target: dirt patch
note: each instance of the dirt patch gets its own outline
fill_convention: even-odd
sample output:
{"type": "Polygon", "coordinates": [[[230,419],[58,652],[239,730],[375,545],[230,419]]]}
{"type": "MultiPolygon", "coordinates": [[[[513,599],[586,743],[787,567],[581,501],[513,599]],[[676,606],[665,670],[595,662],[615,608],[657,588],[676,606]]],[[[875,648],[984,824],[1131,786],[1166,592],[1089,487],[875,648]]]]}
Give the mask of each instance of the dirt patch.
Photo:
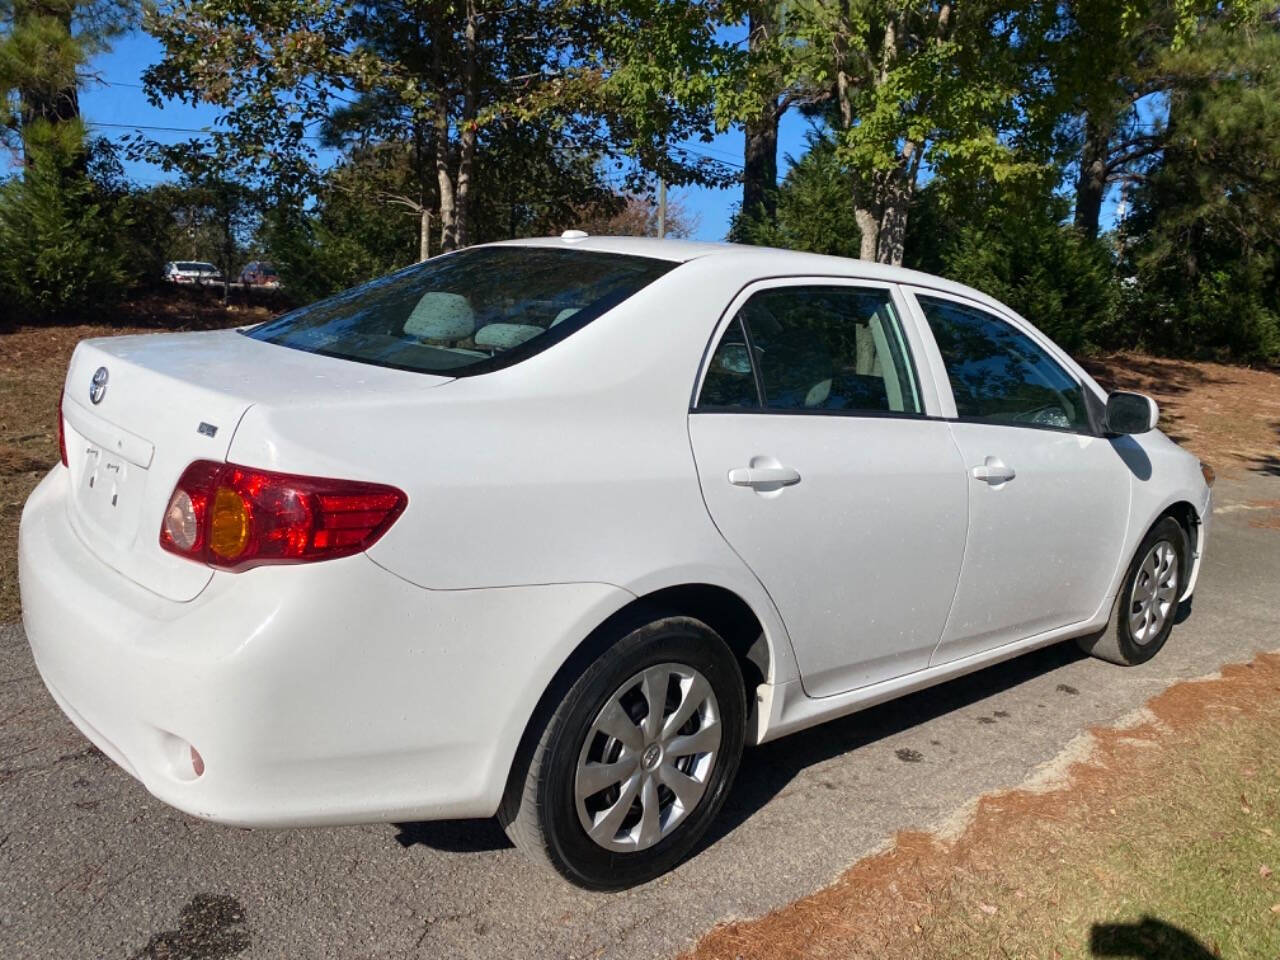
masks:
{"type": "Polygon", "coordinates": [[[867,958],[1008,956],[1035,957],[1141,956],[1145,957],[1280,956],[1280,883],[1273,882],[1272,869],[1280,871],[1280,787],[1277,783],[1274,744],[1280,733],[1280,655],[1262,655],[1249,664],[1227,667],[1215,678],[1176,684],[1119,726],[1092,730],[1020,789],[985,796],[944,832],[901,832],[889,848],[856,864],[831,886],[762,918],[715,928],[685,957],[689,960],[813,957],[867,958]]]}
{"type": "Polygon", "coordinates": [[[1280,530],[1280,500],[1254,500],[1248,502],[1247,505],[1251,511],[1259,511],[1250,515],[1250,526],[1263,529],[1280,530]]]}
{"type": "Polygon", "coordinates": [[[1254,471],[1280,476],[1280,375],[1276,371],[1151,357],[1132,353],[1120,353],[1081,361],[1104,388],[1134,390],[1154,396],[1161,409],[1161,430],[1222,472],[1254,471]]]}

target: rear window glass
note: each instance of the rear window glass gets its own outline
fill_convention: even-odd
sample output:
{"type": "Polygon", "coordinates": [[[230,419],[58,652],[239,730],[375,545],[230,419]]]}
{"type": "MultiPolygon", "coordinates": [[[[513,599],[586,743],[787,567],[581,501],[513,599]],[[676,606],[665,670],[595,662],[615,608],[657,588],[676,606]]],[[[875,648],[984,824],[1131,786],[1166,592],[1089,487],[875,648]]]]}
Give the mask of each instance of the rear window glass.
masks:
{"type": "Polygon", "coordinates": [[[667,261],[605,253],[512,246],[476,248],[436,258],[312,304],[248,331],[247,335],[260,340],[310,352],[389,367],[454,376],[474,375],[507,366],[544,350],[623,301],[677,265],[667,261]]]}

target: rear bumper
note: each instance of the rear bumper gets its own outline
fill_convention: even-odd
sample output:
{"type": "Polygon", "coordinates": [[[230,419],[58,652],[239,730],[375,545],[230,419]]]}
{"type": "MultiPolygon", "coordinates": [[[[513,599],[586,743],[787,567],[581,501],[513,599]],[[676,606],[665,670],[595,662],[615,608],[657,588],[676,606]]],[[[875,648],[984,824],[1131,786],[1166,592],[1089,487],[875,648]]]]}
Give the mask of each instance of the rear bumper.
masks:
{"type": "Polygon", "coordinates": [[[554,672],[587,632],[631,598],[624,590],[604,584],[573,584],[456,591],[426,591],[387,572],[364,555],[298,567],[263,567],[240,575],[218,574],[198,598],[182,604],[154,595],[108,568],[80,543],[66,518],[67,473],[56,467],[31,496],[22,516],[19,566],[24,622],[37,667],[56,702],[84,734],[160,799],[197,817],[246,826],[278,826],[482,816],[495,812],[524,725],[554,672]],[[191,767],[189,745],[200,751],[206,769],[198,778],[191,767]]]}

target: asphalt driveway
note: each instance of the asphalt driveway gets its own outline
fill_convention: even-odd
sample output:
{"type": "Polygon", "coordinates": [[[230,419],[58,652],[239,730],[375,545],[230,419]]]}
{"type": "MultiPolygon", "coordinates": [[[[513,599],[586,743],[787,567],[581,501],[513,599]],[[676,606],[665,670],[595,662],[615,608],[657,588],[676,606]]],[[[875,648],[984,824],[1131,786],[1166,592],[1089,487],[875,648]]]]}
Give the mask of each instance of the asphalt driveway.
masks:
{"type": "Polygon", "coordinates": [[[1069,645],[1055,647],[749,752],[728,807],[702,852],[669,876],[623,894],[585,894],[526,864],[494,822],[458,822],[265,832],[208,825],[165,807],[88,744],[54,706],[36,674],[20,626],[0,626],[0,957],[200,957],[657,957],[677,952],[718,921],[761,913],[820,887],[901,828],[936,825],[983,791],[1015,785],[1088,726],[1117,719],[1169,684],[1280,647],[1280,477],[1252,473],[1245,481],[1220,480],[1209,554],[1192,614],[1153,663],[1127,670],[1082,657],[1069,645]]]}

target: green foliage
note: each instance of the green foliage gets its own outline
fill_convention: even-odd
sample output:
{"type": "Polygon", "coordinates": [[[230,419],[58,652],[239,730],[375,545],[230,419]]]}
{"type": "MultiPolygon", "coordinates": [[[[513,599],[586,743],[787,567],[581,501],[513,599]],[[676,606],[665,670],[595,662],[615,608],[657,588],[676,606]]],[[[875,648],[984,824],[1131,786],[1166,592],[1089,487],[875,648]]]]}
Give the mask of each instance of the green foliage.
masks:
{"type": "Polygon", "coordinates": [[[27,152],[31,162],[22,175],[0,184],[0,296],[16,318],[31,319],[59,318],[116,300],[129,282],[126,251],[119,238],[126,224],[119,208],[109,202],[105,191],[86,173],[86,152],[83,144],[71,142],[71,132],[82,129],[78,123],[51,125],[38,121],[26,128],[27,152]]]}
{"type": "Polygon", "coordinates": [[[807,138],[808,150],[800,159],[788,158],[790,169],[778,191],[777,221],[737,215],[730,230],[730,239],[738,242],[857,258],[860,244],[860,234],[852,209],[852,177],[839,160],[833,138],[812,131],[807,138]]]}
{"type": "Polygon", "coordinates": [[[1184,355],[1280,361],[1280,24],[1273,21],[1247,33],[1220,28],[1205,32],[1166,61],[1167,68],[1193,78],[1181,84],[1169,107],[1170,142],[1134,194],[1134,214],[1125,229],[1133,237],[1127,260],[1136,280],[1128,319],[1143,344],[1150,348],[1184,355]]]}
{"type": "Polygon", "coordinates": [[[922,191],[913,213],[907,249],[914,252],[907,264],[972,286],[1010,306],[1069,351],[1084,352],[1099,348],[1123,345],[1124,333],[1117,328],[1120,290],[1112,255],[1102,241],[1090,240],[1065,222],[1067,203],[1050,195],[1006,195],[973,200],[977,207],[959,208],[942,203],[945,184],[936,183],[922,191]]]}

